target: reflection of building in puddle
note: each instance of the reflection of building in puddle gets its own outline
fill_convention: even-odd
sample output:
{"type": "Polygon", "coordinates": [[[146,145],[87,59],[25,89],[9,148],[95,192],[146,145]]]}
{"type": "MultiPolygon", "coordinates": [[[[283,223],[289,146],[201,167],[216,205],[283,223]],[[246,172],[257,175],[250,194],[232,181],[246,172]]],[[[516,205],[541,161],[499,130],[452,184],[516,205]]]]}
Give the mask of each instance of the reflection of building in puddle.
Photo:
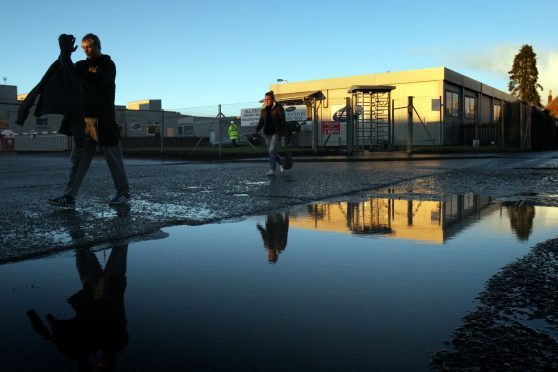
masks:
{"type": "Polygon", "coordinates": [[[343,202],[324,204],[313,204],[293,211],[291,215],[291,227],[360,234],[381,234],[403,239],[419,240],[442,243],[472,221],[477,220],[481,212],[490,206],[495,209],[497,205],[491,206],[490,198],[471,194],[449,196],[443,201],[421,200],[409,200],[382,198],[374,198],[361,202],[343,202]]]}

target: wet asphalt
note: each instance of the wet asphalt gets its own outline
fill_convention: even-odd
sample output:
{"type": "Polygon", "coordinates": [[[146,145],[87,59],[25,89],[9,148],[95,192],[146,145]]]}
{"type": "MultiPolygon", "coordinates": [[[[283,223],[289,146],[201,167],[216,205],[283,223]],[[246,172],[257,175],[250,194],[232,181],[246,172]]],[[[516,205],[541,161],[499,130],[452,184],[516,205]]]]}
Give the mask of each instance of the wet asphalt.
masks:
{"type": "Polygon", "coordinates": [[[399,198],[422,197],[437,199],[452,194],[474,193],[502,200],[558,207],[558,152],[537,152],[505,154],[421,155],[408,156],[404,152],[371,153],[354,157],[296,157],[294,167],[285,173],[270,177],[266,176],[268,167],[266,159],[247,159],[228,162],[192,162],[125,158],[133,198],[129,206],[114,208],[107,205],[115,190],[105,160],[100,155],[94,160],[78,196],[76,208],[72,211],[47,205],[46,198],[59,196],[67,179],[69,159],[68,154],[0,154],[0,263],[22,260],[76,247],[97,245],[123,239],[145,239],[146,235],[155,234],[163,227],[178,225],[194,225],[222,221],[265,212],[274,209],[332,199],[349,200],[388,194],[399,198]]]}

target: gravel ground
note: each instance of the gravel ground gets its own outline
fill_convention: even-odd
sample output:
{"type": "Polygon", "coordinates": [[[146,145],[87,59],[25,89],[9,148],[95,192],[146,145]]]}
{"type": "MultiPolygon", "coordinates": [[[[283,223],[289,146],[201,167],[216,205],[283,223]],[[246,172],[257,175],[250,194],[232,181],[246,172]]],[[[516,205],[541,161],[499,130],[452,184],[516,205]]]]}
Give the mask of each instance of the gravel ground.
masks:
{"type": "Polygon", "coordinates": [[[556,337],[558,330],[558,238],[537,245],[530,253],[505,267],[488,281],[484,290],[479,297],[479,306],[464,317],[464,324],[455,331],[448,345],[450,349],[437,352],[432,358],[432,368],[441,370],[558,370],[558,345],[556,337]]]}

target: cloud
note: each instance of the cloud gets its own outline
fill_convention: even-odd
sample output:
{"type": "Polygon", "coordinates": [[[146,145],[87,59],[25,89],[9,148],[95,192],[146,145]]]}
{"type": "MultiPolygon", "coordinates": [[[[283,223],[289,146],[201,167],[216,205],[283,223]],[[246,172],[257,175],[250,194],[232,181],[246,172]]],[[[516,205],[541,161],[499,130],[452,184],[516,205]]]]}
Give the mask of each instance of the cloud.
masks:
{"type": "Polygon", "coordinates": [[[543,86],[544,90],[544,94],[541,94],[543,103],[546,103],[546,97],[548,94],[549,90],[552,90],[554,96],[558,95],[558,50],[550,50],[537,53],[537,65],[539,73],[539,83],[543,86]]]}
{"type": "MultiPolygon", "coordinates": [[[[512,66],[514,57],[518,53],[521,46],[517,45],[507,45],[478,50],[472,53],[454,55],[448,60],[452,63],[459,69],[464,69],[475,72],[484,77],[492,76],[492,81],[499,82],[497,85],[501,89],[505,86],[503,90],[507,90],[507,83],[509,79],[508,73],[512,66]]],[[[539,74],[539,84],[544,88],[543,92],[539,91],[543,104],[546,103],[549,90],[552,90],[554,96],[558,95],[558,50],[534,49],[537,56],[537,66],[539,74]]]]}

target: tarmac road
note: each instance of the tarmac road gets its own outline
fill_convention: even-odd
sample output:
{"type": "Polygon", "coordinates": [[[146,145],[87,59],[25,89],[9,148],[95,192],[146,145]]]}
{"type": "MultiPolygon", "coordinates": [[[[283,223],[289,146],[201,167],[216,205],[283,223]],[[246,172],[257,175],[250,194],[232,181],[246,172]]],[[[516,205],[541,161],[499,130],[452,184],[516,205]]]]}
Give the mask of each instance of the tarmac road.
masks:
{"type": "Polygon", "coordinates": [[[133,199],[129,207],[113,208],[106,205],[115,189],[103,157],[95,159],[79,194],[75,210],[56,209],[46,203],[46,198],[59,196],[67,177],[69,162],[68,154],[25,154],[0,156],[0,263],[15,261],[83,245],[94,245],[156,233],[162,227],[185,224],[203,224],[331,198],[346,199],[368,197],[384,193],[388,187],[401,198],[426,195],[430,198],[441,198],[445,195],[470,192],[505,200],[524,200],[535,205],[558,205],[558,152],[508,154],[408,156],[404,153],[369,153],[368,155],[352,158],[343,157],[295,158],[295,166],[285,174],[272,177],[266,177],[267,165],[264,159],[256,159],[224,163],[214,162],[181,162],[133,159],[125,159],[132,190],[133,199]]]}

